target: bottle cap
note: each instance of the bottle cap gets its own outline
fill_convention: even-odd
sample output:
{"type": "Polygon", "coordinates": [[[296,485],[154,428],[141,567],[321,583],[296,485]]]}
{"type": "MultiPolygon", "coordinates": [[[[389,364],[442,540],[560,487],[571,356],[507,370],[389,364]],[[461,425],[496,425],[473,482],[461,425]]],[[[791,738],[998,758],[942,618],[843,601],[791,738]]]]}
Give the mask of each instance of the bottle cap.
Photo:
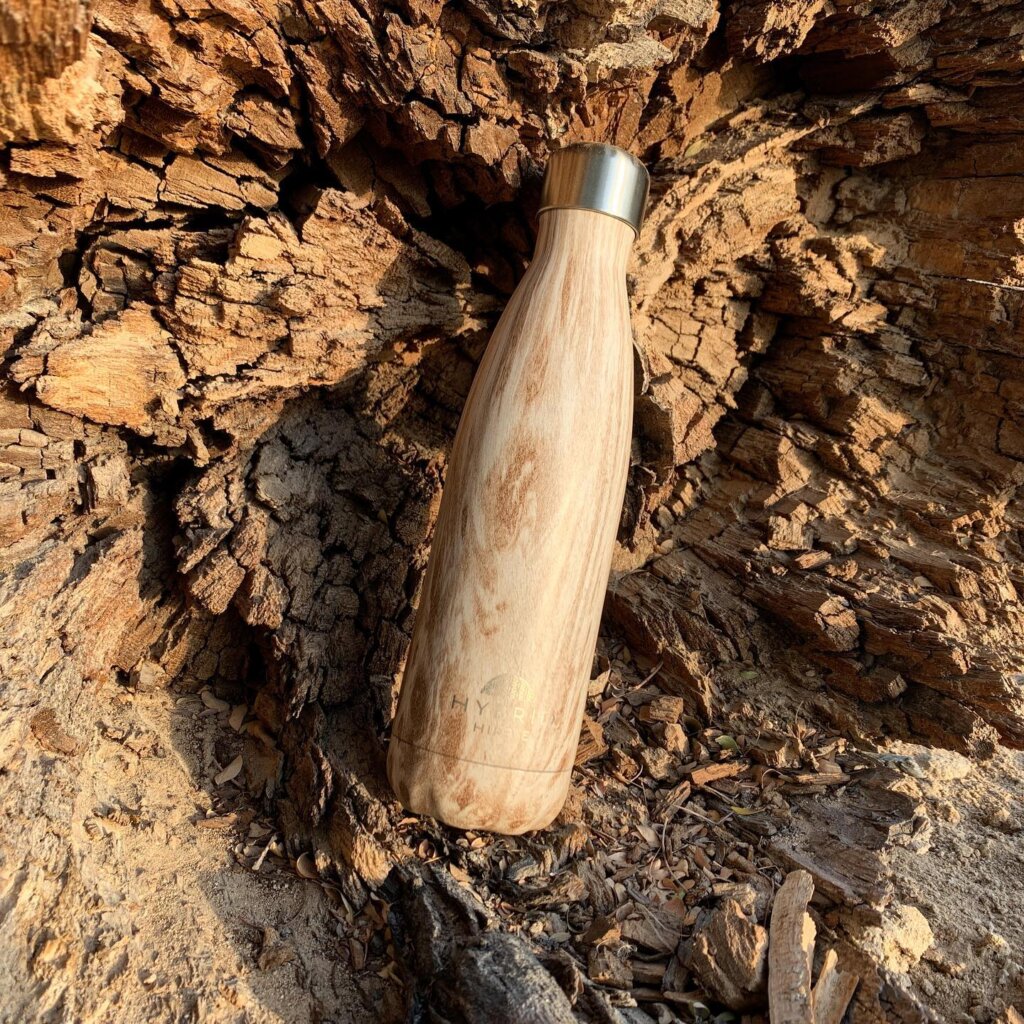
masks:
{"type": "Polygon", "coordinates": [[[578,143],[556,150],[551,155],[546,172],[541,197],[540,214],[549,209],[586,209],[606,214],[625,222],[638,234],[643,219],[649,188],[649,175],[642,163],[634,156],[615,146],[595,143],[578,143]]]}

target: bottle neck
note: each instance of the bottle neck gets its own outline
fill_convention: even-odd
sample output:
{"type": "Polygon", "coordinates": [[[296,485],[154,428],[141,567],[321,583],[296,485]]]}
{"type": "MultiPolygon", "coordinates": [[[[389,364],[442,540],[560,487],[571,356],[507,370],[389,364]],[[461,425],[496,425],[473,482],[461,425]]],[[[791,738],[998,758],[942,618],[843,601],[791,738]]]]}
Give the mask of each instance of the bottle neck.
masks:
{"type": "Polygon", "coordinates": [[[534,263],[554,257],[577,259],[610,269],[624,277],[635,240],[635,233],[630,225],[612,216],[592,210],[553,208],[540,213],[539,230],[534,256],[534,263]]]}

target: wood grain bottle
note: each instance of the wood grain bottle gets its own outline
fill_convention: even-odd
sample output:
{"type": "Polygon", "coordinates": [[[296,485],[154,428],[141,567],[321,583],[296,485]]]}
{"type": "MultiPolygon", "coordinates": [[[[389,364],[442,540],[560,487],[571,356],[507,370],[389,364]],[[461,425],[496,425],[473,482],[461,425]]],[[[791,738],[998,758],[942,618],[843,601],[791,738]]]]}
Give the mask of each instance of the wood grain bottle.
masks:
{"type": "Polygon", "coordinates": [[[627,476],[633,407],[633,353],[625,270],[647,198],[648,174],[636,158],[612,146],[582,143],[554,152],[545,177],[535,256],[502,316],[475,377],[454,443],[389,748],[387,774],[404,806],[455,826],[515,834],[547,826],[556,817],[567,795],[627,476]]]}

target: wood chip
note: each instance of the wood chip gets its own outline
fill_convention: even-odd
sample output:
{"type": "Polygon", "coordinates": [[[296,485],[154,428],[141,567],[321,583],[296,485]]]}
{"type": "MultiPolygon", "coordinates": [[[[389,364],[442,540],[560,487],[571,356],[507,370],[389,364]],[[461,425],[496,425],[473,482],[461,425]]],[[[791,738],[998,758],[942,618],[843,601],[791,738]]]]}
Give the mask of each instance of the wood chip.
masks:
{"type": "Polygon", "coordinates": [[[667,723],[663,729],[661,739],[662,746],[670,753],[684,759],[689,754],[690,746],[689,738],[682,726],[676,723],[667,723]]]}
{"type": "Polygon", "coordinates": [[[640,912],[639,916],[629,918],[621,922],[620,926],[623,939],[636,945],[664,953],[675,953],[683,933],[683,921],[676,915],[662,912],[655,908],[637,905],[636,909],[640,912]]]}
{"type": "Polygon", "coordinates": [[[366,962],[366,949],[365,945],[354,938],[349,938],[349,943],[350,961],[352,969],[357,972],[362,970],[365,966],[366,962]]]}
{"type": "Polygon", "coordinates": [[[675,760],[669,752],[659,747],[645,747],[639,752],[639,757],[648,775],[657,781],[662,781],[674,774],[675,760]]]}
{"type": "Polygon", "coordinates": [[[850,781],[850,776],[841,772],[799,772],[785,776],[787,782],[800,786],[832,786],[845,784],[850,781]]]}
{"type": "Polygon", "coordinates": [[[860,979],[856,974],[840,970],[838,966],[839,959],[835,950],[829,950],[824,960],[812,993],[812,1000],[814,1015],[814,1024],[840,1024],[860,979]]]}
{"type": "Polygon", "coordinates": [[[815,888],[809,872],[798,870],[790,873],[776,895],[772,910],[769,934],[769,960],[768,989],[770,1018],[773,1024],[815,1024],[812,1000],[812,962],[815,934],[815,926],[806,910],[815,888]]]}
{"type": "MultiPolygon", "coordinates": [[[[642,985],[653,985],[658,986],[658,993],[660,999],[660,984],[666,972],[667,965],[663,962],[656,962],[652,963],[634,960],[631,964],[634,980],[642,985]]],[[[633,992],[635,998],[639,998],[636,988],[633,992]]]]}
{"type": "Polygon", "coordinates": [[[749,1011],[763,1005],[766,976],[766,958],[768,947],[768,932],[748,916],[736,900],[727,898],[701,919],[686,953],[685,962],[708,993],[732,1011],[749,1011]]]}
{"type": "Polygon", "coordinates": [[[801,744],[794,737],[787,735],[761,737],[749,747],[749,754],[755,761],[773,768],[794,767],[799,766],[800,762],[801,744]]]}
{"type": "Polygon", "coordinates": [[[685,700],[677,696],[662,695],[655,698],[642,706],[638,713],[639,720],[647,722],[677,723],[685,708],[685,700]]]}
{"type": "Polygon", "coordinates": [[[612,747],[610,756],[613,764],[613,774],[622,781],[628,783],[634,781],[640,773],[641,769],[639,763],[623,750],[617,747],[612,747]]]}
{"type": "Polygon", "coordinates": [[[815,550],[802,553],[792,558],[790,564],[797,568],[804,570],[809,570],[817,568],[829,562],[832,556],[826,551],[820,550],[815,550]]]}
{"type": "Polygon", "coordinates": [[[660,989],[639,987],[630,989],[630,996],[638,1002],[662,1002],[665,998],[660,989]]]}
{"type": "Polygon", "coordinates": [[[624,957],[609,947],[605,946],[594,947],[590,952],[588,960],[588,976],[594,982],[614,988],[627,989],[632,988],[633,976],[630,965],[624,957]]]}
{"type": "Polygon", "coordinates": [[[575,758],[575,765],[578,767],[603,756],[608,751],[608,746],[604,738],[603,730],[600,725],[589,717],[585,717],[582,725],[580,739],[575,758]]]}
{"type": "Polygon", "coordinates": [[[691,781],[685,780],[668,790],[662,790],[658,795],[654,813],[654,820],[663,823],[669,823],[674,816],[676,812],[690,797],[692,790],[691,781]]]}
{"type": "Polygon", "coordinates": [[[718,780],[732,777],[742,773],[750,766],[746,763],[741,761],[728,761],[724,762],[707,764],[693,770],[690,774],[690,779],[693,785],[702,786],[718,780]]]}
{"type": "Polygon", "coordinates": [[[30,720],[29,724],[35,738],[43,748],[51,752],[70,756],[78,752],[79,746],[78,742],[63,728],[58,719],[56,712],[51,708],[43,708],[35,713],[30,720]]]}
{"type": "Polygon", "coordinates": [[[603,671],[588,684],[588,696],[593,697],[603,695],[607,687],[611,677],[611,669],[609,668],[603,671]]]}

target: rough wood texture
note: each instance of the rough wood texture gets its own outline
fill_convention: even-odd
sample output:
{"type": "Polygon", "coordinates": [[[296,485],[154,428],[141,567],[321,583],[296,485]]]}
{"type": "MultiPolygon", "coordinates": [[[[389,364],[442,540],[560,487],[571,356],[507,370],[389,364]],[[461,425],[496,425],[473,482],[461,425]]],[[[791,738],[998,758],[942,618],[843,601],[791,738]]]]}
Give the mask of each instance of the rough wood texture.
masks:
{"type": "Polygon", "coordinates": [[[456,826],[516,834],[548,826],[562,808],[570,781],[628,469],[632,420],[633,351],[625,273],[635,232],[623,222],[587,210],[557,209],[543,214],[534,260],[501,318],[474,381],[455,441],[389,747],[388,776],[404,806],[456,826]]]}
{"type": "Polygon", "coordinates": [[[686,955],[687,966],[692,970],[704,989],[730,1009],[740,1011],[754,1009],[763,1004],[766,975],[766,956],[768,949],[768,933],[765,928],[748,918],[735,900],[725,899],[698,925],[686,955]]]}
{"type": "Polygon", "coordinates": [[[838,966],[839,958],[835,950],[829,950],[821,967],[818,978],[812,991],[812,1002],[814,1010],[814,1024],[840,1024],[844,1016],[859,982],[858,976],[851,972],[841,970],[838,966]]]}
{"type": "Polygon", "coordinates": [[[769,936],[768,965],[768,997],[770,1017],[774,1024],[814,1024],[815,1014],[812,993],[812,964],[815,935],[815,926],[806,910],[814,890],[814,882],[806,871],[795,871],[790,874],[776,895],[773,903],[769,936]]]}
{"type": "MultiPolygon", "coordinates": [[[[814,701],[850,732],[903,734],[984,757],[997,743],[1024,744],[1020,523],[1024,477],[1024,264],[1019,212],[1024,204],[1024,7],[1019,3],[628,2],[220,3],[39,0],[0,12],[0,619],[0,724],[23,769],[4,772],[2,802],[17,839],[47,851],[27,888],[12,888],[12,991],[34,991],[28,920],[84,895],[61,861],[106,685],[144,678],[259,681],[260,727],[279,738],[280,758],[254,779],[296,836],[334,835],[353,900],[377,871],[367,842],[383,812],[383,734],[408,643],[448,450],[483,344],[533,248],[539,171],[552,144],[593,138],[626,146],[653,168],[653,202],[630,272],[637,355],[633,456],[606,627],[661,664],[661,678],[698,718],[720,706],[722,668],[753,660],[767,631],[817,664],[814,701]]],[[[833,881],[852,900],[882,884],[867,862],[856,885],[833,881]]],[[[820,886],[829,869],[804,841],[791,856],[816,861],[820,886]]]]}
{"type": "Polygon", "coordinates": [[[927,850],[931,825],[922,803],[905,792],[899,772],[884,768],[862,772],[858,785],[851,787],[839,797],[798,796],[793,802],[791,818],[784,830],[752,818],[739,825],[754,840],[765,843],[778,863],[789,869],[805,871],[811,876],[817,891],[837,903],[875,915],[893,900],[893,885],[889,870],[889,856],[893,845],[923,852],[927,850]]]}
{"type": "Polygon", "coordinates": [[[498,1024],[576,1024],[571,1003],[551,975],[537,962],[524,940],[496,929],[485,908],[443,870],[411,870],[410,877],[394,877],[393,886],[400,898],[391,916],[392,930],[412,973],[416,990],[412,1010],[413,1019],[494,1021],[498,1024]]]}

